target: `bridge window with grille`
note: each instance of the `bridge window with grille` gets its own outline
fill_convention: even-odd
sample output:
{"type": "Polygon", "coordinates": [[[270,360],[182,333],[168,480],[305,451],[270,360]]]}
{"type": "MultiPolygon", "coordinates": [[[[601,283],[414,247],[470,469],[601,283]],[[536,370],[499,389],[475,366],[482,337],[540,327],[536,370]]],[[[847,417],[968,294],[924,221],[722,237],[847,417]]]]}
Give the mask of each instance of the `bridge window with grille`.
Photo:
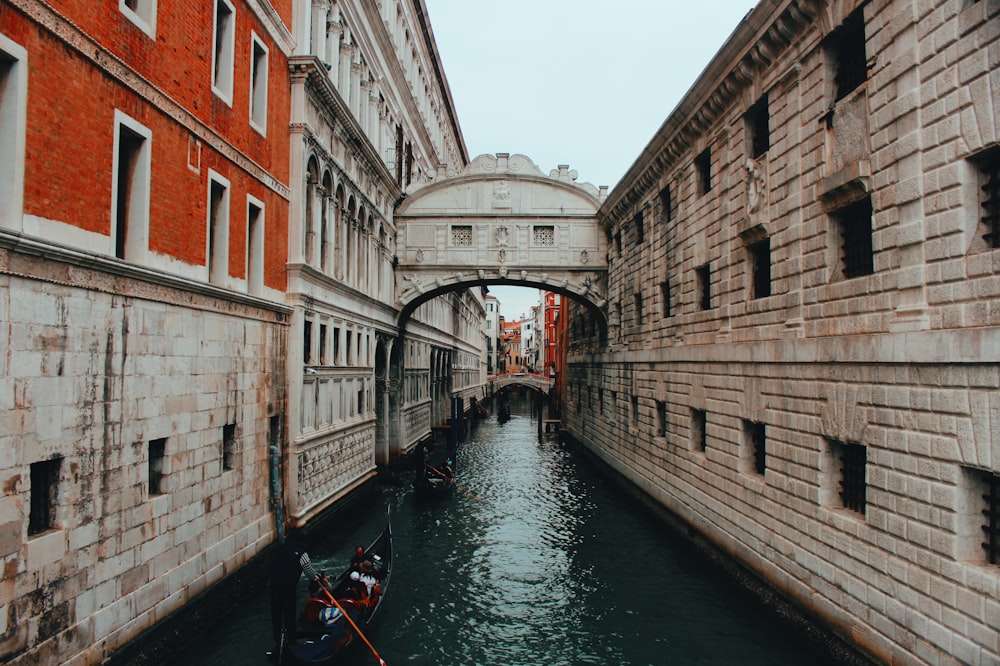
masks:
{"type": "Polygon", "coordinates": [[[471,247],[473,243],[472,225],[451,225],[451,236],[452,246],[459,247],[471,247]]]}
{"type": "Polygon", "coordinates": [[[705,410],[691,408],[690,437],[691,445],[695,450],[703,452],[707,451],[707,414],[705,410]]]}
{"type": "Polygon", "coordinates": [[[836,239],[839,243],[838,247],[843,276],[848,279],[869,275],[874,273],[872,216],[873,212],[871,198],[868,196],[830,213],[838,232],[836,239]]]}
{"type": "Polygon", "coordinates": [[[745,456],[750,468],[759,475],[764,475],[766,468],[766,424],[744,420],[745,456]]]}
{"type": "Polygon", "coordinates": [[[554,226],[550,225],[533,226],[533,232],[532,245],[538,247],[553,247],[555,244],[555,239],[554,226]]]}
{"type": "Polygon", "coordinates": [[[983,237],[991,248],[1000,248],[1000,148],[994,148],[973,159],[978,172],[978,194],[979,212],[983,237]]]}
{"type": "Polygon", "coordinates": [[[56,509],[57,505],[59,476],[62,458],[55,458],[36,462],[30,465],[30,499],[28,532],[29,536],[40,534],[56,527],[56,509]]]}
{"type": "Polygon", "coordinates": [[[771,296],[771,259],[770,238],[764,238],[748,246],[748,251],[752,281],[751,288],[752,298],[756,299],[771,296]]]}
{"type": "Polygon", "coordinates": [[[867,450],[865,446],[855,443],[847,443],[831,440],[830,445],[833,463],[838,485],[837,489],[841,507],[865,515],[866,507],[867,475],[867,450]]]}
{"type": "Polygon", "coordinates": [[[697,181],[698,193],[704,195],[711,191],[712,187],[711,158],[711,154],[710,149],[706,149],[694,158],[694,164],[697,181]]]}
{"type": "Polygon", "coordinates": [[[867,80],[867,60],[865,40],[865,28],[862,8],[858,8],[837,28],[825,39],[824,46],[832,71],[835,102],[841,100],[867,80]]]}
{"type": "Polygon", "coordinates": [[[757,159],[768,151],[770,144],[768,96],[764,95],[748,109],[745,118],[748,140],[750,157],[757,159]]]}

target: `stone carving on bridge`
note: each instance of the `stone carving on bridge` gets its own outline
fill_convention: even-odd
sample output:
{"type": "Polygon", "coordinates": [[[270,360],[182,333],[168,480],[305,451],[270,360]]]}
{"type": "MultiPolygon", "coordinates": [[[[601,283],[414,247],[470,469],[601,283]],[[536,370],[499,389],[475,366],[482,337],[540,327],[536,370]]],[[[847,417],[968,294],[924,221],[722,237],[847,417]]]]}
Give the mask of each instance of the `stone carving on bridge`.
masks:
{"type": "Polygon", "coordinates": [[[497,245],[502,247],[506,247],[509,242],[509,228],[506,226],[501,226],[496,229],[495,237],[497,245]]]}
{"type": "Polygon", "coordinates": [[[493,189],[493,207],[498,208],[509,208],[511,205],[511,191],[509,182],[502,180],[494,184],[493,189]]]}
{"type": "Polygon", "coordinates": [[[585,249],[581,251],[580,256],[580,262],[583,264],[587,264],[589,260],[589,255],[588,251],[585,249]]]}

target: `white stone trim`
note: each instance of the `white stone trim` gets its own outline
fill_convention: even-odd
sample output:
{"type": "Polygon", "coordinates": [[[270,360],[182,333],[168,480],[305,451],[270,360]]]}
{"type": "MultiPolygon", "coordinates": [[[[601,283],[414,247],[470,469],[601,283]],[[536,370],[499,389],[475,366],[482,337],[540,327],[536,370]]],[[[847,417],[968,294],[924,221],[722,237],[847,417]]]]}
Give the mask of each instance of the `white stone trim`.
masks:
{"type": "Polygon", "coordinates": [[[119,10],[143,32],[148,35],[151,39],[156,40],[157,5],[157,0],[137,0],[137,9],[133,10],[128,6],[126,0],[119,0],[119,10]]]}
{"type": "Polygon", "coordinates": [[[118,178],[120,151],[121,130],[123,126],[144,139],[136,164],[135,175],[130,191],[131,204],[129,208],[130,216],[126,222],[127,230],[123,259],[135,263],[145,263],[149,242],[150,203],[151,191],[151,155],[152,131],[119,110],[114,110],[114,128],[110,214],[111,227],[105,252],[116,257],[116,242],[118,211],[118,178]]]}
{"type": "Polygon", "coordinates": [[[26,133],[28,57],[26,49],[0,33],[0,81],[4,82],[0,96],[0,154],[6,156],[0,162],[0,228],[20,231],[22,227],[26,133]]]}

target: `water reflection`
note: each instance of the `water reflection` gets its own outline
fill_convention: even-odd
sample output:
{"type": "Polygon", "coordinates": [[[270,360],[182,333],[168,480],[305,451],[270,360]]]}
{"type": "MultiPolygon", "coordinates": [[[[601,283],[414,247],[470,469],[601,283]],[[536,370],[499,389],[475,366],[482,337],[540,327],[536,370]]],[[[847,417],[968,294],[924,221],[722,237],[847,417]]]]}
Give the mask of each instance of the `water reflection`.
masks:
{"type": "MultiPolygon", "coordinates": [[[[824,664],[814,649],[786,641],[782,628],[722,582],[693,555],[671,542],[658,523],[557,442],[537,440],[537,423],[516,407],[512,419],[499,425],[494,418],[479,423],[456,455],[456,478],[464,489],[438,501],[416,501],[411,486],[389,489],[382,499],[393,515],[395,555],[392,590],[369,637],[389,664],[440,666],[516,666],[598,664],[635,665],[690,664],[824,664]]],[[[229,619],[219,641],[183,662],[194,664],[261,664],[270,637],[265,592],[249,608],[229,619]]],[[[376,505],[352,538],[312,558],[329,572],[339,571],[349,561],[354,543],[367,543],[380,532],[386,507],[376,505]]],[[[358,651],[350,663],[375,663],[369,652],[358,651]]]]}

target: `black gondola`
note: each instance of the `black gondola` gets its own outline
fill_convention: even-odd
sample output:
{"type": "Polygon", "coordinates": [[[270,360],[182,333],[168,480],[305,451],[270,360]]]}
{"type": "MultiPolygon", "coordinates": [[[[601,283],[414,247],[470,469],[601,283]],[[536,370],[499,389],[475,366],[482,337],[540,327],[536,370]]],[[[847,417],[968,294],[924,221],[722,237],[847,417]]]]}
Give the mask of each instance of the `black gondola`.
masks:
{"type": "MultiPolygon", "coordinates": [[[[388,592],[392,562],[392,542],[391,525],[388,518],[384,530],[365,551],[364,563],[360,567],[350,566],[333,581],[325,581],[321,586],[316,580],[311,583],[310,595],[300,616],[290,622],[286,619],[285,626],[294,622],[296,628],[294,634],[286,630],[281,631],[279,640],[281,644],[272,656],[281,664],[317,664],[334,665],[343,662],[344,653],[356,645],[367,642],[344,616],[345,612],[363,635],[377,615],[388,592]],[[359,573],[352,581],[352,573],[359,573]],[[374,581],[368,582],[366,575],[374,581]]],[[[294,552],[308,578],[316,575],[307,555],[294,552]]],[[[280,607],[272,604],[272,614],[283,612],[280,607]]],[[[284,590],[285,594],[294,599],[294,591],[284,590]]],[[[272,578],[272,586],[279,582],[272,578]]]]}
{"type": "Polygon", "coordinates": [[[455,491],[456,485],[453,478],[454,472],[452,462],[448,460],[436,467],[425,462],[422,470],[417,471],[414,485],[417,495],[429,497],[441,497],[449,495],[455,491]]]}
{"type": "Polygon", "coordinates": [[[511,413],[509,406],[503,403],[498,409],[497,415],[497,419],[499,423],[503,423],[510,419],[511,413]]]}

